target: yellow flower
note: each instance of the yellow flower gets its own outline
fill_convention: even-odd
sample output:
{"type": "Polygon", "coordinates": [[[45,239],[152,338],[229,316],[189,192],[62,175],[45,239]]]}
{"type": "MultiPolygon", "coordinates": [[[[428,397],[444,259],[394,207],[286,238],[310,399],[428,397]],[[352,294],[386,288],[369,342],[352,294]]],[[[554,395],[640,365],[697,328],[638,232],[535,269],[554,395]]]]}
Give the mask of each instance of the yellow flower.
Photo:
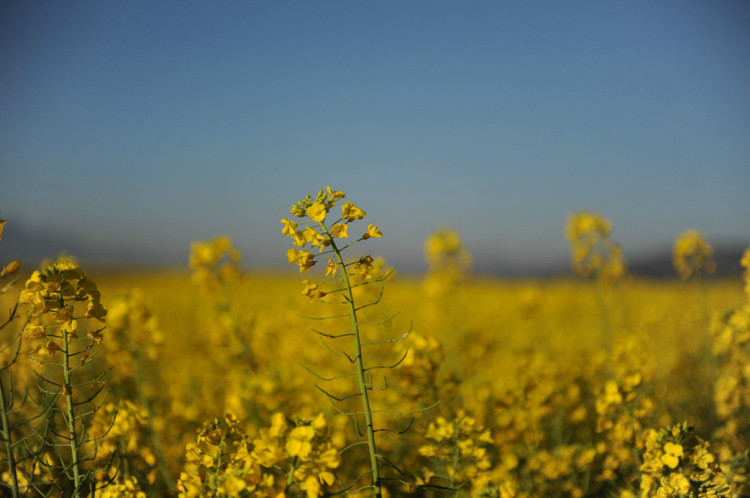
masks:
{"type": "Polygon", "coordinates": [[[362,239],[367,239],[371,237],[378,238],[382,237],[382,232],[375,226],[371,223],[369,224],[368,225],[368,229],[366,233],[362,236],[362,239]]]}
{"type": "Polygon", "coordinates": [[[362,219],[366,216],[366,212],[360,209],[348,200],[342,207],[342,217],[349,221],[353,221],[357,219],[362,219]]]}
{"type": "Polygon", "coordinates": [[[294,263],[297,259],[299,251],[293,248],[289,248],[286,254],[286,257],[289,263],[290,264],[294,263]]]}
{"type": "Polygon", "coordinates": [[[715,263],[712,258],[713,254],[713,247],[704,239],[702,234],[696,230],[690,229],[683,233],[676,239],[673,250],[673,263],[677,272],[682,279],[687,279],[694,275],[704,272],[709,274],[715,272],[715,263]]]}
{"type": "Polygon", "coordinates": [[[679,463],[679,459],[683,456],[683,448],[681,445],[672,443],[673,442],[667,442],[664,446],[664,455],[662,455],[660,459],[662,463],[672,469],[676,468],[679,463]]]}
{"type": "Polygon", "coordinates": [[[283,218],[279,221],[285,225],[282,230],[282,234],[287,236],[294,237],[296,233],[297,223],[285,218],[283,218]]]}
{"type": "Polygon", "coordinates": [[[55,355],[57,351],[60,351],[61,349],[56,343],[52,341],[48,341],[46,345],[40,345],[35,348],[32,353],[50,356],[50,357],[55,355]]]}
{"type": "Polygon", "coordinates": [[[321,251],[330,244],[326,237],[325,237],[312,228],[310,227],[306,227],[304,232],[302,232],[302,236],[306,242],[310,242],[313,247],[319,247],[321,251]]]}
{"type": "Polygon", "coordinates": [[[682,473],[674,473],[669,475],[669,477],[662,477],[660,480],[661,487],[658,491],[658,496],[673,496],[676,494],[687,494],[690,490],[690,482],[682,473]]]}
{"type": "Polygon", "coordinates": [[[302,293],[302,294],[311,298],[311,302],[314,302],[326,295],[326,293],[319,290],[318,285],[314,283],[311,283],[307,280],[303,280],[302,284],[306,286],[302,293]]]}
{"type": "Polygon", "coordinates": [[[348,231],[348,225],[343,223],[338,223],[340,224],[334,225],[331,229],[331,236],[337,238],[347,238],[348,236],[347,229],[348,231]]]}
{"type": "Polygon", "coordinates": [[[308,271],[315,263],[314,256],[310,253],[306,251],[299,251],[297,257],[296,263],[300,268],[300,273],[308,271]]]}
{"type": "Polygon", "coordinates": [[[371,272],[373,269],[373,258],[369,255],[363,257],[352,266],[357,271],[359,271],[359,275],[361,279],[366,280],[372,278],[371,272]]]}
{"type": "Polygon", "coordinates": [[[307,498],[317,498],[320,494],[321,488],[320,484],[318,480],[315,476],[310,475],[301,483],[300,488],[306,491],[307,498]]]}
{"type": "Polygon", "coordinates": [[[339,264],[335,263],[332,259],[329,259],[325,271],[325,276],[327,276],[331,273],[331,276],[335,276],[337,272],[339,264]]]}
{"type": "Polygon", "coordinates": [[[331,202],[334,202],[340,199],[345,197],[345,193],[342,191],[333,191],[330,186],[326,186],[326,190],[329,198],[331,202]]]}
{"type": "Polygon", "coordinates": [[[319,222],[323,222],[327,213],[326,208],[324,204],[320,202],[316,202],[306,209],[306,215],[314,221],[319,222]]]}
{"type": "Polygon", "coordinates": [[[0,272],[0,276],[3,276],[15,273],[19,270],[21,265],[19,261],[13,261],[9,262],[5,267],[4,266],[0,272]]]}
{"type": "Polygon", "coordinates": [[[315,436],[315,431],[310,425],[296,427],[290,432],[285,446],[287,453],[291,456],[297,456],[303,459],[307,457],[312,450],[312,445],[311,441],[315,436]]]}

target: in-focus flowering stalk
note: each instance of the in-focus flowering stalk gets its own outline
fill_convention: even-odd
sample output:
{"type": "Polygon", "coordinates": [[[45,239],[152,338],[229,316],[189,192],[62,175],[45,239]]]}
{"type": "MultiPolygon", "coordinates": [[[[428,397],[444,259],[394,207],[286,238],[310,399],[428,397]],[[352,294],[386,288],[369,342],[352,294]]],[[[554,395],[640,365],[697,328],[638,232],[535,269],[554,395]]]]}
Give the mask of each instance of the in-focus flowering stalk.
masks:
{"type": "Polygon", "coordinates": [[[95,459],[95,455],[81,455],[84,444],[94,441],[86,437],[84,419],[100,408],[104,400],[99,395],[102,391],[101,381],[102,375],[92,379],[79,379],[77,375],[90,359],[92,348],[103,341],[102,329],[85,328],[89,318],[104,322],[106,311],[100,302],[100,295],[95,283],[85,275],[82,269],[70,261],[63,261],[52,264],[43,271],[35,271],[27,281],[19,301],[31,306],[30,321],[25,331],[26,340],[38,343],[32,351],[39,359],[39,363],[61,368],[62,382],[52,377],[49,371],[39,375],[55,392],[50,394],[59,402],[61,393],[64,401],[53,408],[53,415],[59,413],[68,432],[61,438],[68,443],[71,458],[67,461],[60,456],[60,463],[48,465],[62,479],[72,470],[72,495],[78,497],[84,493],[85,486],[93,482],[93,476],[87,476],[82,469],[83,461],[95,459]],[[59,352],[62,357],[62,364],[51,361],[59,352]],[[87,404],[91,407],[89,411],[80,413],[87,404]],[[79,337],[80,330],[86,330],[86,336],[79,337]]]}
{"type": "MultiPolygon", "coordinates": [[[[309,196],[297,202],[290,211],[298,218],[307,219],[303,227],[296,222],[285,218],[280,221],[284,226],[282,233],[293,239],[293,245],[302,249],[290,248],[287,253],[289,264],[297,264],[301,272],[306,272],[317,263],[316,256],[304,249],[307,244],[319,249],[321,255],[329,255],[325,275],[340,275],[341,288],[326,292],[306,279],[303,294],[316,301],[332,293],[344,299],[338,303],[346,305],[351,327],[351,333],[336,336],[323,334],[332,339],[351,336],[354,342],[352,354],[347,354],[347,358],[354,364],[362,410],[354,412],[355,420],[360,412],[365,418],[365,434],[369,450],[372,481],[375,496],[379,498],[383,495],[372,411],[368,392],[372,389],[372,383],[367,381],[365,375],[368,370],[363,361],[363,344],[357,312],[363,308],[375,304],[381,299],[359,307],[355,302],[354,287],[366,285],[373,280],[373,258],[368,255],[347,263],[342,252],[357,242],[382,236],[380,230],[370,223],[366,231],[354,242],[341,246],[336,241],[349,237],[349,223],[365,218],[366,213],[348,200],[341,207],[341,216],[333,221],[325,221],[328,215],[345,194],[328,188],[319,192],[315,199],[309,196]]],[[[332,401],[341,400],[324,391],[332,401]]]]}

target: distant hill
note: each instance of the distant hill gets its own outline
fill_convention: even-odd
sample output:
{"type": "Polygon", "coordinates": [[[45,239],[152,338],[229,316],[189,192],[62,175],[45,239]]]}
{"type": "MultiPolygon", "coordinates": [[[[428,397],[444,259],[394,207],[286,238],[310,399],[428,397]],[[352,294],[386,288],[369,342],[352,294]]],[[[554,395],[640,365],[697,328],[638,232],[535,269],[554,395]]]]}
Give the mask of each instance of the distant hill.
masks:
{"type": "MultiPolygon", "coordinates": [[[[149,251],[144,248],[127,247],[90,235],[85,241],[59,234],[36,232],[16,223],[7,223],[0,246],[0,263],[16,259],[21,260],[26,269],[35,268],[44,259],[56,257],[63,253],[71,254],[85,265],[116,267],[187,265],[186,248],[173,253],[149,251]]],[[[567,254],[558,258],[539,262],[518,262],[487,254],[476,254],[474,268],[475,274],[514,278],[530,277],[547,278],[571,275],[567,254]]],[[[629,272],[635,275],[656,278],[675,278],[676,274],[672,262],[672,247],[665,247],[650,253],[626,257],[629,272]]],[[[740,243],[715,244],[714,258],[717,264],[716,277],[739,277],[742,273],[740,259],[747,246],[740,243]]],[[[410,261],[406,258],[399,267],[400,272],[421,274],[425,269],[423,260],[410,261]]],[[[251,265],[260,263],[247,260],[246,264],[251,265]]]]}
{"type": "Polygon", "coordinates": [[[98,240],[94,237],[84,240],[53,233],[40,233],[15,224],[7,223],[3,233],[3,238],[0,242],[0,261],[21,260],[25,268],[35,268],[44,259],[55,258],[61,254],[70,254],[82,263],[92,265],[124,265],[155,264],[174,265],[179,258],[179,264],[187,260],[183,254],[178,257],[174,255],[155,253],[114,244],[105,240],[98,240]]]}
{"type": "MultiPolygon", "coordinates": [[[[628,262],[629,270],[632,274],[657,278],[672,278],[676,276],[672,260],[672,255],[671,250],[663,250],[653,254],[640,257],[628,262]]],[[[740,262],[742,255],[747,247],[739,244],[727,244],[714,246],[714,259],[716,262],[716,268],[715,277],[738,277],[742,275],[742,269],[740,262]]]]}
{"type": "MultiPolygon", "coordinates": [[[[483,261],[478,257],[474,269],[476,274],[491,275],[501,277],[534,277],[547,278],[568,275],[572,274],[568,260],[549,261],[539,265],[525,264],[514,264],[508,261],[494,262],[483,261]]],[[[671,248],[664,248],[653,252],[626,259],[629,273],[638,276],[653,278],[677,278],[673,264],[671,248]]],[[[740,277],[742,270],[740,260],[747,246],[740,244],[726,244],[715,246],[714,257],[717,267],[714,277],[727,278],[740,277]]]]}

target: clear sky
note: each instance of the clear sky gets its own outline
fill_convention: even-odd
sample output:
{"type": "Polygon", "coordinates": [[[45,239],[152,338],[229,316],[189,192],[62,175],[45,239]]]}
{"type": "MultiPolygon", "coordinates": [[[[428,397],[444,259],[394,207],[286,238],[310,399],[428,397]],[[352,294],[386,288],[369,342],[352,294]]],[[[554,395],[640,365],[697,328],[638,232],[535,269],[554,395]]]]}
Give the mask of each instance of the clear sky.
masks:
{"type": "Polygon", "coordinates": [[[190,241],[229,233],[249,264],[283,264],[288,243],[279,224],[294,201],[327,185],[344,191],[385,233],[371,248],[394,264],[409,266],[421,261],[423,238],[442,223],[458,228],[480,268],[498,263],[536,267],[568,258],[563,229],[567,213],[581,209],[599,210],[613,221],[613,234],[630,257],[668,246],[685,228],[701,229],[711,242],[750,244],[750,3],[744,1],[616,2],[598,1],[202,1],[14,1],[0,5],[0,212],[7,221],[6,240],[15,226],[30,240],[42,236],[104,260],[185,262],[190,241]]]}

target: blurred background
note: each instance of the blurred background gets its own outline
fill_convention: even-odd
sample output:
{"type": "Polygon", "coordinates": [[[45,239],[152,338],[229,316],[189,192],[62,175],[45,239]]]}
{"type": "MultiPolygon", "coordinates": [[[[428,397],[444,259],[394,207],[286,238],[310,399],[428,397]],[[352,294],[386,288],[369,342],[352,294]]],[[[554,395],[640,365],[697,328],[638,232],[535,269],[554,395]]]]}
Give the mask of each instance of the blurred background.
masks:
{"type": "Polygon", "coordinates": [[[506,275],[541,275],[567,271],[568,247],[563,233],[567,214],[583,209],[598,211],[613,221],[613,232],[632,268],[646,272],[672,271],[669,253],[674,239],[687,228],[699,229],[715,247],[719,273],[737,268],[741,251],[750,244],[750,3],[742,1],[624,2],[290,1],[286,2],[96,1],[68,3],[7,1],[0,6],[0,216],[8,221],[0,248],[0,260],[21,259],[26,267],[66,250],[86,264],[119,267],[186,265],[190,242],[226,233],[233,238],[247,267],[285,267],[288,244],[279,222],[295,201],[328,185],[345,192],[385,234],[368,248],[404,271],[424,271],[423,241],[440,225],[459,230],[479,272],[506,275]]]}

